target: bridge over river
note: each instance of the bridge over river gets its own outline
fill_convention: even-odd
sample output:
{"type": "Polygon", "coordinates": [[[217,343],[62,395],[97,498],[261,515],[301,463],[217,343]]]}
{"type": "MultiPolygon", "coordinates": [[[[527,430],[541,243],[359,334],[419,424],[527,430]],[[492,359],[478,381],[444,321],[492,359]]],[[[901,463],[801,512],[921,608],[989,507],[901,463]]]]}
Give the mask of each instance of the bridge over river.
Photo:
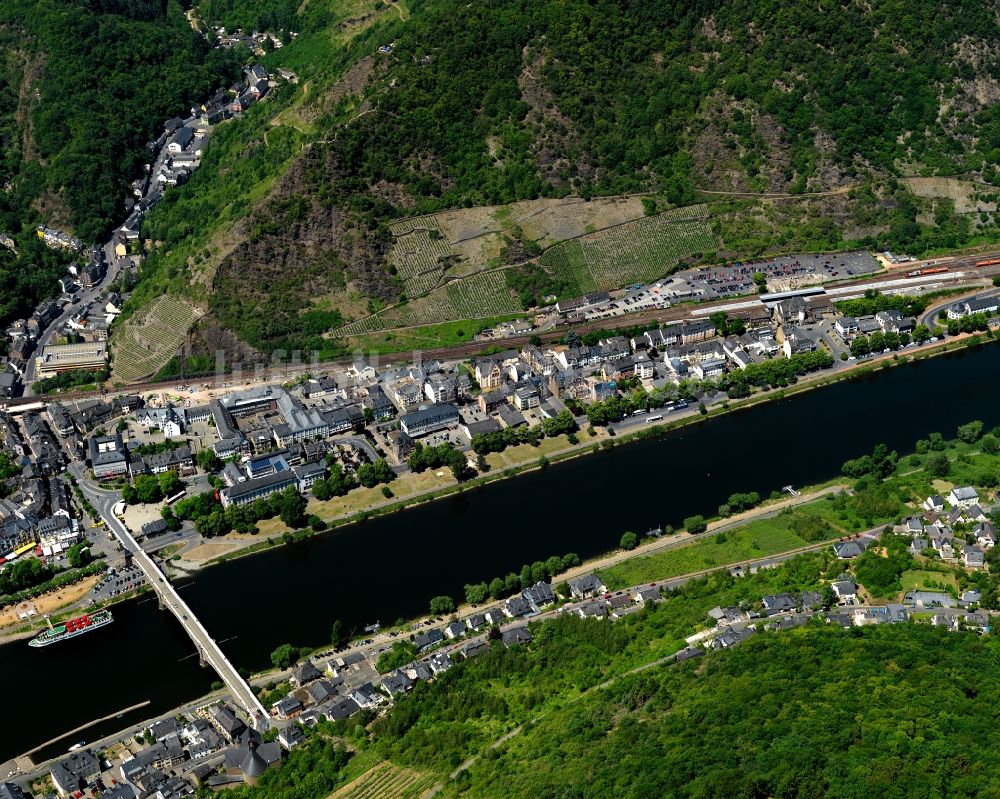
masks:
{"type": "Polygon", "coordinates": [[[201,661],[215,670],[234,699],[246,711],[257,730],[264,731],[269,725],[269,715],[248,684],[239,673],[151,556],[142,549],[129,530],[114,514],[112,509],[120,499],[119,493],[101,490],[93,486],[82,471],[74,469],[80,488],[97,510],[111,531],[117,536],[125,550],[132,555],[134,563],[140,567],[159,600],[160,606],[169,610],[177,619],[195,644],[201,661]]]}

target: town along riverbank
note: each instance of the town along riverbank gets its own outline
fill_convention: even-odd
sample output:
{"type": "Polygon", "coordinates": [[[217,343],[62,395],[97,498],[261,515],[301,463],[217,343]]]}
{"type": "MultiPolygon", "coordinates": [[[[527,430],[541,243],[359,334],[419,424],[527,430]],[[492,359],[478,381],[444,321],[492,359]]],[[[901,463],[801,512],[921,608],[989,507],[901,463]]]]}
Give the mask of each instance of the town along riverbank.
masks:
{"type": "MultiPolygon", "coordinates": [[[[418,476],[419,486],[402,485],[400,481],[392,484],[399,496],[387,499],[376,489],[355,489],[346,496],[323,502],[312,500],[307,512],[323,519],[327,526],[323,535],[341,527],[410,508],[463,492],[477,490],[485,485],[543,468],[555,463],[595,453],[619,445],[661,436],[672,431],[765,403],[778,401],[841,382],[866,378],[872,373],[947,354],[970,347],[985,346],[980,337],[973,335],[869,360],[848,367],[806,375],[789,387],[757,393],[745,399],[711,401],[702,413],[697,403],[691,403],[688,410],[670,414],[664,422],[646,426],[640,416],[638,427],[627,420],[610,428],[590,428],[597,434],[581,433],[577,444],[572,445],[562,436],[552,439],[543,439],[539,448],[523,445],[487,456],[492,470],[463,483],[454,483],[444,470],[436,480],[433,471],[418,476]]],[[[262,533],[258,536],[232,535],[201,545],[202,557],[173,564],[181,574],[190,574],[210,566],[318,535],[311,530],[290,531],[276,518],[261,522],[262,533]]],[[[986,342],[992,343],[992,333],[986,342]]]]}
{"type": "MultiPolygon", "coordinates": [[[[733,412],[647,440],[568,461],[390,515],[343,527],[336,535],[316,537],[216,566],[180,583],[180,592],[236,665],[251,671],[268,667],[270,651],[284,642],[323,644],[334,619],[349,633],[377,620],[387,624],[424,613],[433,595],[463,596],[465,584],[487,580],[539,559],[574,551],[586,560],[616,548],[623,530],[643,531],[700,513],[710,517],[733,492],[756,491],[765,496],[787,484],[808,485],[831,479],[845,460],[869,452],[877,441],[904,452],[933,430],[950,436],[958,425],[978,417],[990,428],[1000,423],[995,376],[1000,368],[1000,347],[989,346],[946,354],[733,412]]],[[[0,647],[0,673],[28,681],[31,690],[8,692],[6,710],[19,721],[19,733],[0,742],[0,761],[111,711],[150,699],[145,716],[164,712],[207,692],[216,675],[199,667],[192,643],[169,614],[160,613],[152,597],[115,606],[115,623],[93,633],[37,651],[22,642],[0,647]],[[62,690],[69,671],[78,690],[62,690]]],[[[126,718],[91,729],[94,738],[134,721],[126,718]]]]}

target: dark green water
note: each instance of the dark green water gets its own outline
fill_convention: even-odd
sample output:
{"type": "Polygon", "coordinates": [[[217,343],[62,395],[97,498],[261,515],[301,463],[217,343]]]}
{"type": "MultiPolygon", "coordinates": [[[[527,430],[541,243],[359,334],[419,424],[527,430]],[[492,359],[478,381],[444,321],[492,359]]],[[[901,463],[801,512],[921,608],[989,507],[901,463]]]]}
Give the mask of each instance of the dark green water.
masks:
{"type": "MultiPolygon", "coordinates": [[[[519,569],[523,563],[573,551],[586,558],[614,548],[624,529],[639,532],[698,513],[710,515],[732,492],[754,490],[766,494],[787,484],[800,486],[830,478],[845,459],[867,452],[879,440],[905,453],[917,439],[936,429],[950,437],[958,425],[976,417],[991,427],[1000,424],[1000,404],[997,400],[1000,346],[988,346],[908,365],[733,414],[651,440],[628,445],[335,532],[327,536],[214,567],[181,588],[184,597],[237,665],[257,670],[269,664],[269,654],[278,644],[322,645],[335,618],[351,631],[378,620],[384,623],[425,612],[430,597],[441,594],[462,597],[464,585],[519,569]]],[[[68,642],[36,651],[22,641],[0,648],[0,672],[5,678],[7,718],[18,720],[0,740],[0,761],[85,722],[150,698],[152,705],[134,716],[103,724],[78,737],[90,740],[199,696],[216,677],[198,666],[191,644],[174,619],[149,600],[116,606],[114,625],[68,642]]],[[[76,740],[68,740],[42,756],[60,753],[76,740]]]]}

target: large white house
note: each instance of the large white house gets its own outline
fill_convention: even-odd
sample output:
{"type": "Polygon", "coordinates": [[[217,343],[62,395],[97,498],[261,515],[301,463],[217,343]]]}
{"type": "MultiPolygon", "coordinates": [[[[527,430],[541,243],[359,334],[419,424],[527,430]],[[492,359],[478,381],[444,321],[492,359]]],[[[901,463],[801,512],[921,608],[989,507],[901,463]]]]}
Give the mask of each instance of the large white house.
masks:
{"type": "Polygon", "coordinates": [[[954,487],[948,496],[948,500],[951,505],[956,508],[968,508],[978,503],[979,499],[979,495],[975,488],[968,486],[963,487],[954,487]]]}
{"type": "Polygon", "coordinates": [[[159,427],[166,439],[182,436],[187,424],[186,414],[184,409],[177,410],[171,403],[162,408],[142,408],[136,414],[136,420],[139,425],[146,427],[159,427]]]}

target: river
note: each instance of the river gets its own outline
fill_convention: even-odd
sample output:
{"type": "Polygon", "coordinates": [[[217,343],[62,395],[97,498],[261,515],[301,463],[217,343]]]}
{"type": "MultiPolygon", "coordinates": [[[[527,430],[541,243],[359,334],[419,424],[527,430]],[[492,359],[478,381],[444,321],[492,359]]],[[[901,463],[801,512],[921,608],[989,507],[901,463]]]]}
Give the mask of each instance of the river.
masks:
{"type": "MultiPolygon", "coordinates": [[[[1000,406],[996,394],[1000,347],[984,346],[883,371],[724,416],[650,440],[630,444],[335,531],[331,534],[219,565],[182,584],[181,593],[236,665],[255,671],[269,665],[269,653],[279,644],[324,645],[334,619],[355,632],[375,620],[385,623],[426,612],[429,597],[443,593],[462,598],[464,585],[518,570],[523,563],[573,551],[586,559],[614,548],[624,529],[639,532],[698,513],[709,515],[733,492],[755,490],[766,494],[787,484],[804,485],[833,477],[844,460],[868,452],[877,441],[908,453],[917,439],[936,429],[950,438],[958,425],[978,417],[990,428],[1000,424],[1000,406]]],[[[145,599],[116,605],[114,625],[62,644],[38,650],[22,641],[0,647],[0,672],[5,678],[5,716],[12,721],[0,745],[0,762],[81,724],[148,699],[151,706],[73,737],[91,740],[199,696],[217,677],[198,666],[192,645],[171,615],[158,611],[155,600],[145,599]]],[[[38,756],[54,756],[76,741],[66,740],[38,756]]]]}

